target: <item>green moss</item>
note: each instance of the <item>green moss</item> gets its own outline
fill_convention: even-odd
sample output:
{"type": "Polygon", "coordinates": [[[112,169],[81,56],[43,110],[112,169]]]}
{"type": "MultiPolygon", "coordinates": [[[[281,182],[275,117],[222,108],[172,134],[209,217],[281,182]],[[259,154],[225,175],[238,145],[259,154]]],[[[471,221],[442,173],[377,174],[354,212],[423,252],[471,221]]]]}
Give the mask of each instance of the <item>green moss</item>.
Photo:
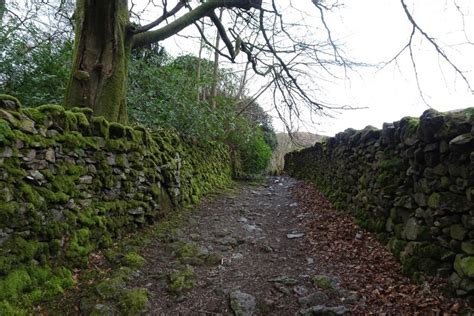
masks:
{"type": "Polygon", "coordinates": [[[190,267],[186,267],[186,268],[172,272],[169,276],[168,289],[171,292],[175,294],[180,294],[185,291],[191,289],[195,286],[195,281],[194,270],[190,267]]]}
{"type": "Polygon", "coordinates": [[[312,278],[312,283],[320,288],[327,290],[334,290],[334,286],[331,280],[328,276],[322,275],[317,275],[312,278]]]}
{"type": "Polygon", "coordinates": [[[107,142],[107,149],[114,151],[127,152],[131,151],[133,149],[137,149],[138,145],[134,143],[123,138],[118,138],[120,139],[109,139],[107,142]]]}
{"type": "Polygon", "coordinates": [[[4,94],[0,94],[0,100],[5,100],[12,101],[16,103],[18,107],[22,107],[22,104],[21,103],[17,98],[10,95],[4,94]]]}
{"type": "Polygon", "coordinates": [[[69,111],[65,111],[64,113],[66,121],[65,128],[63,129],[67,130],[72,131],[77,131],[78,129],[78,118],[76,113],[69,111]]]}
{"type": "Polygon", "coordinates": [[[36,107],[36,110],[43,113],[60,114],[64,113],[65,109],[61,105],[51,104],[47,104],[43,105],[36,107]]]}
{"type": "Polygon", "coordinates": [[[66,253],[67,258],[80,265],[83,264],[87,264],[88,258],[89,253],[95,249],[96,245],[90,241],[90,230],[87,228],[81,228],[72,234],[69,246],[66,253]]]}
{"type": "Polygon", "coordinates": [[[120,310],[123,315],[138,315],[146,311],[148,303],[148,293],[146,289],[139,288],[139,289],[126,290],[121,296],[118,303],[119,303],[120,310]]]}
{"type": "Polygon", "coordinates": [[[109,128],[110,124],[104,117],[101,116],[97,117],[92,117],[91,121],[92,135],[102,137],[107,139],[109,136],[109,128]]]}
{"type": "Polygon", "coordinates": [[[74,285],[71,272],[64,268],[53,271],[50,267],[46,266],[31,265],[24,267],[18,268],[7,275],[4,279],[0,280],[0,315],[21,315],[32,314],[31,308],[38,302],[50,299],[63,293],[64,289],[74,285]]]}
{"type": "Polygon", "coordinates": [[[79,148],[90,149],[96,149],[98,148],[97,143],[94,138],[88,137],[84,137],[83,135],[76,131],[70,131],[72,132],[67,132],[63,134],[58,135],[55,139],[59,142],[64,144],[64,146],[72,150],[79,148]]]}
{"type": "Polygon", "coordinates": [[[462,277],[467,276],[465,277],[474,278],[474,256],[469,256],[457,255],[455,259],[454,266],[455,271],[462,277]]]}
{"type": "Polygon", "coordinates": [[[44,209],[48,208],[45,200],[44,197],[39,194],[33,187],[23,182],[21,182],[19,186],[19,189],[21,197],[24,201],[33,204],[37,210],[44,209]]]}
{"type": "Polygon", "coordinates": [[[27,271],[23,269],[19,269],[9,273],[5,279],[0,282],[0,300],[17,300],[21,295],[25,291],[31,287],[33,283],[27,271]]]}
{"type": "Polygon", "coordinates": [[[126,136],[126,127],[120,123],[112,122],[111,124],[110,122],[109,133],[110,138],[114,139],[123,138],[126,136]]]}
{"type": "Polygon", "coordinates": [[[474,107],[469,107],[471,108],[467,108],[463,110],[463,112],[465,116],[468,120],[474,120],[474,107]]]}
{"type": "Polygon", "coordinates": [[[398,168],[402,163],[403,162],[401,159],[397,158],[393,158],[391,159],[383,160],[379,162],[378,166],[380,170],[390,170],[398,168]]]}
{"type": "Polygon", "coordinates": [[[28,311],[22,308],[17,306],[13,306],[7,301],[0,301],[0,315],[17,316],[25,316],[29,314],[28,311]]]}
{"type": "Polygon", "coordinates": [[[176,229],[179,227],[187,216],[187,211],[183,209],[176,212],[172,214],[165,219],[159,222],[154,229],[155,236],[161,241],[168,242],[173,241],[176,229]]]}
{"type": "Polygon", "coordinates": [[[419,126],[420,122],[419,118],[415,117],[405,117],[400,120],[401,125],[402,124],[405,124],[410,131],[414,132],[419,126]]]}
{"type": "Polygon", "coordinates": [[[0,145],[7,145],[11,143],[11,139],[15,136],[14,135],[9,124],[9,123],[2,119],[0,119],[0,145]]]}
{"type": "Polygon", "coordinates": [[[125,154],[120,154],[116,156],[116,164],[121,167],[126,167],[128,166],[128,162],[127,155],[125,154]]]}
{"type": "Polygon", "coordinates": [[[27,175],[26,171],[22,168],[20,159],[16,157],[11,157],[13,158],[9,158],[4,161],[3,167],[7,172],[9,176],[9,179],[13,181],[14,180],[23,178],[27,175]]]}
{"type": "Polygon", "coordinates": [[[145,259],[137,253],[135,252],[129,252],[131,253],[127,253],[123,259],[123,264],[129,267],[134,268],[138,268],[144,265],[145,261],[145,259]]]}
{"type": "Polygon", "coordinates": [[[100,297],[104,298],[105,299],[111,299],[119,297],[122,293],[124,289],[126,286],[126,284],[124,280],[121,276],[117,276],[110,279],[105,280],[97,284],[95,288],[100,297]]]}
{"type": "Polygon", "coordinates": [[[21,237],[16,237],[11,239],[9,242],[12,242],[8,246],[19,261],[28,261],[36,257],[38,253],[40,253],[48,246],[44,243],[41,243],[37,241],[33,240],[27,240],[21,237]]]}
{"type": "Polygon", "coordinates": [[[41,196],[48,202],[54,204],[58,204],[58,203],[62,204],[67,203],[69,199],[69,195],[63,192],[59,191],[54,192],[43,187],[38,187],[40,188],[36,188],[36,189],[41,196]]]}
{"type": "Polygon", "coordinates": [[[435,192],[433,193],[432,193],[428,199],[427,203],[429,207],[435,209],[439,208],[440,202],[440,197],[439,193],[435,192]]]}
{"type": "Polygon", "coordinates": [[[45,118],[48,116],[41,112],[36,108],[27,108],[22,111],[22,112],[35,122],[39,124],[44,124],[45,122],[45,118]]]}
{"type": "Polygon", "coordinates": [[[37,148],[47,148],[51,147],[55,144],[55,140],[53,139],[46,138],[42,136],[39,134],[31,135],[27,135],[22,132],[18,130],[13,130],[14,137],[16,140],[20,140],[24,142],[27,146],[37,148]]]}

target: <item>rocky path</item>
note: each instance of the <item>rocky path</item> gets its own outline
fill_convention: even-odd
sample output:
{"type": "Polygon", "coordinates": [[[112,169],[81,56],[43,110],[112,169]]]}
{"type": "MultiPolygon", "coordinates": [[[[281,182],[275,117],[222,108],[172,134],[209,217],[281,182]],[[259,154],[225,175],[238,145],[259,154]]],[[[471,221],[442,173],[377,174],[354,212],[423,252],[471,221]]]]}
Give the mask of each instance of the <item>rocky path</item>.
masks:
{"type": "MultiPolygon", "coordinates": [[[[331,204],[311,186],[287,177],[269,177],[264,184],[255,185],[240,183],[231,191],[203,201],[176,221],[165,219],[154,230],[153,236],[141,250],[146,263],[138,265],[128,276],[126,287],[142,295],[131,295],[125,300],[130,306],[126,315],[139,315],[142,308],[132,309],[140,300],[146,305],[147,315],[300,315],[383,314],[422,314],[435,315],[456,314],[470,311],[466,300],[447,298],[439,291],[444,280],[422,276],[422,283],[414,284],[402,272],[401,266],[374,236],[359,229],[351,217],[332,208],[331,204]]],[[[67,308],[67,315],[87,314],[85,306],[93,307],[97,315],[117,315],[112,306],[120,306],[124,301],[113,302],[116,295],[109,290],[122,290],[124,280],[105,276],[101,284],[93,287],[101,298],[110,298],[106,305],[94,298],[87,302],[83,294],[70,295],[81,299],[67,308]]],[[[142,262],[128,255],[128,261],[142,262]]]]}
{"type": "MultiPolygon", "coordinates": [[[[296,181],[289,178],[269,178],[268,184],[256,186],[240,185],[234,193],[227,194],[212,201],[202,203],[191,215],[186,226],[178,230],[170,240],[158,241],[150,246],[145,256],[147,263],[142,269],[143,273],[133,282],[148,286],[150,303],[149,315],[214,315],[229,314],[233,311],[240,315],[276,313],[282,315],[291,315],[304,308],[324,304],[338,307],[337,311],[345,311],[341,301],[331,299],[312,283],[317,259],[307,252],[308,246],[305,238],[306,228],[302,223],[302,219],[309,214],[299,212],[298,203],[294,201],[290,193],[290,188],[294,186],[296,181]],[[190,281],[188,287],[185,281],[190,281]]],[[[336,286],[336,279],[321,277],[325,286],[336,286]]],[[[351,295],[344,292],[346,298],[351,295]]]]}
{"type": "Polygon", "coordinates": [[[146,263],[135,276],[131,286],[147,287],[149,300],[148,315],[310,315],[356,313],[360,314],[382,312],[394,313],[418,311],[437,314],[443,311],[456,312],[465,306],[464,302],[445,298],[437,290],[436,280],[428,280],[420,286],[411,284],[409,279],[402,274],[400,266],[377,240],[368,233],[358,230],[352,219],[333,210],[328,202],[309,186],[287,177],[270,177],[265,184],[255,186],[240,184],[234,191],[202,203],[195,208],[184,225],[170,233],[164,233],[147,247],[144,255],[146,263]]]}

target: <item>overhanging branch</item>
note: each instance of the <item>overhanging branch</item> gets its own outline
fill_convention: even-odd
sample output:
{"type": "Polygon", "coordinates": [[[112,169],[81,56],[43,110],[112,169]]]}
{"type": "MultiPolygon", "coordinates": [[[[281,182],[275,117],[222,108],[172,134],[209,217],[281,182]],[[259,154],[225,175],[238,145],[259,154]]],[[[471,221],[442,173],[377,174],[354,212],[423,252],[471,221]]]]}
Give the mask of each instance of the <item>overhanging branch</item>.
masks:
{"type": "Polygon", "coordinates": [[[201,5],[170,23],[157,30],[140,33],[133,36],[133,48],[143,46],[166,39],[176,34],[188,26],[194,23],[200,19],[213,13],[215,9],[220,7],[231,8],[238,8],[246,10],[253,8],[261,8],[261,0],[210,0],[201,4],[201,5]]]}

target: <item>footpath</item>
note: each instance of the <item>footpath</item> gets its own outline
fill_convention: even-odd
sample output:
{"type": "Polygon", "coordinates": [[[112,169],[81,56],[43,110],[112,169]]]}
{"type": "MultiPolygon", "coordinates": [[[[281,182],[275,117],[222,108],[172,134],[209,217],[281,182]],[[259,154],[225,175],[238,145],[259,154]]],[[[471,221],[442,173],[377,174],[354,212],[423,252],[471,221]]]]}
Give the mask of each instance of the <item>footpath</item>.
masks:
{"type": "Polygon", "coordinates": [[[235,315],[239,316],[262,315],[318,315],[417,314],[438,315],[467,314],[472,311],[467,299],[451,298],[443,287],[446,281],[420,274],[416,283],[402,273],[401,266],[383,244],[372,234],[359,228],[354,219],[348,213],[338,211],[310,184],[282,176],[266,178],[264,182],[257,184],[239,182],[230,190],[207,198],[192,208],[160,221],[145,238],[132,239],[133,243],[117,244],[121,251],[111,250],[91,256],[89,269],[78,273],[78,284],[74,290],[67,292],[61,300],[37,309],[38,314],[45,315],[235,315]],[[111,266],[109,262],[119,262],[119,268],[111,266]]]}
{"type": "Polygon", "coordinates": [[[144,253],[146,263],[136,274],[131,284],[148,289],[149,304],[147,314],[154,315],[317,315],[385,313],[420,313],[427,314],[460,313],[468,307],[465,300],[449,298],[442,294],[440,279],[426,277],[416,284],[401,272],[401,267],[386,248],[370,233],[360,230],[351,217],[333,209],[330,203],[310,185],[287,177],[268,177],[265,184],[255,185],[241,183],[232,191],[203,202],[194,209],[184,225],[167,238],[159,238],[151,242],[144,253]]]}

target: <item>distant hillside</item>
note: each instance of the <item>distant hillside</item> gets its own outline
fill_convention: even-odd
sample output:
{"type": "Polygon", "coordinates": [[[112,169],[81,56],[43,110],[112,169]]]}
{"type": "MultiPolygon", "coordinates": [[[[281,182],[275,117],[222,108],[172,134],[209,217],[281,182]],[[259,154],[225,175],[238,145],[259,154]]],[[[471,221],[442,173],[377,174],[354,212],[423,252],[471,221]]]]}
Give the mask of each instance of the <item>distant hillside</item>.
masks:
{"type": "Polygon", "coordinates": [[[317,142],[323,141],[327,137],[307,132],[298,132],[293,134],[293,141],[287,133],[277,133],[278,146],[274,153],[269,165],[270,172],[274,173],[278,173],[282,172],[284,165],[284,155],[289,152],[299,149],[312,146],[317,142]]]}

